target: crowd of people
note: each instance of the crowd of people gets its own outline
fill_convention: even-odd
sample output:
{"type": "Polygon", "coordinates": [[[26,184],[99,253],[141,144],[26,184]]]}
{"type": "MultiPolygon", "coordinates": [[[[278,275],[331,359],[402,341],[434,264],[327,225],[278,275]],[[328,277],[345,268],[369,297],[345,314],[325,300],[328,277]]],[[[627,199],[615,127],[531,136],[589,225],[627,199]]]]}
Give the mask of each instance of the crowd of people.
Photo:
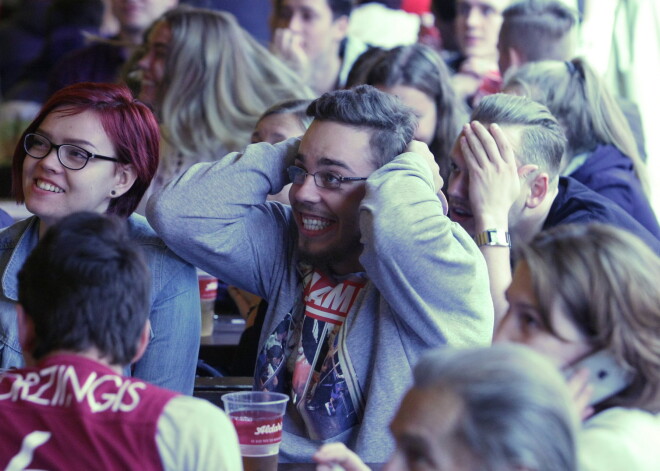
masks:
{"type": "MultiPolygon", "coordinates": [[[[617,95],[584,58],[578,57],[580,13],[568,0],[464,0],[423,2],[417,42],[366,44],[351,21],[352,8],[361,8],[360,25],[379,24],[380,15],[417,11],[419,1],[271,0],[271,44],[262,44],[219,4],[169,0],[111,0],[88,3],[80,13],[92,44],[58,42],[58,11],[75,9],[75,0],[48,0],[48,40],[32,62],[0,62],[2,143],[11,142],[11,197],[33,215],[17,221],[0,213],[0,415],[7,425],[0,439],[0,465],[10,469],[242,469],[237,434],[226,414],[212,403],[193,397],[200,342],[199,269],[222,280],[247,324],[231,373],[252,375],[255,390],[284,393],[290,398],[283,420],[279,462],[317,463],[317,470],[366,471],[372,463],[387,469],[650,471],[660,469],[660,453],[654,446],[660,425],[660,227],[652,206],[649,160],[657,158],[645,143],[643,119],[635,103],[617,95]],[[43,60],[56,47],[67,52],[43,60]]],[[[24,27],[31,6],[45,15],[41,2],[24,2],[9,30],[0,25],[2,47],[24,27]]]]}

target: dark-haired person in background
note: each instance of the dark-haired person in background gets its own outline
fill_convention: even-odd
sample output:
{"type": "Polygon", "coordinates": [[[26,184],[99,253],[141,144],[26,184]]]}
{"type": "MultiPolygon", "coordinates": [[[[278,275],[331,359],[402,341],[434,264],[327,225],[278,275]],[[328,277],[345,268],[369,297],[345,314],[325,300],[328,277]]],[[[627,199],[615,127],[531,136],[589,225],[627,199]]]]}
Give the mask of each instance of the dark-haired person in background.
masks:
{"type": "Polygon", "coordinates": [[[318,94],[341,88],[345,85],[350,70],[354,62],[367,48],[365,44],[355,38],[347,36],[350,16],[354,0],[275,0],[271,21],[272,34],[271,51],[291,67],[318,94]]]}
{"type": "Polygon", "coordinates": [[[18,275],[19,302],[17,309],[19,335],[26,361],[26,368],[6,371],[0,378],[0,419],[5,425],[0,442],[0,466],[8,469],[70,469],[155,469],[174,470],[215,469],[233,471],[241,467],[236,432],[224,413],[209,402],[178,394],[120,374],[123,367],[137,360],[146,350],[150,335],[149,317],[151,274],[140,246],[128,233],[126,222],[119,218],[83,212],[65,217],[48,230],[26,260],[18,275]]]}

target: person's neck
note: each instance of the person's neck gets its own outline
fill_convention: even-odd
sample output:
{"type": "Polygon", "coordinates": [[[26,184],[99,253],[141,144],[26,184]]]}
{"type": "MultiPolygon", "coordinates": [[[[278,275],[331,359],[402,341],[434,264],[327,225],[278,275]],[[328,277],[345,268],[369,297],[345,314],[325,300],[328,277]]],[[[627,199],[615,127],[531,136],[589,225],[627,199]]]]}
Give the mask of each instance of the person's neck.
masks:
{"type": "Polygon", "coordinates": [[[342,64],[342,60],[337,49],[334,54],[328,54],[324,55],[313,62],[309,80],[309,86],[319,95],[328,92],[333,91],[336,87],[342,64]]]}
{"type": "Polygon", "coordinates": [[[119,375],[123,375],[123,368],[119,365],[112,364],[104,357],[100,353],[97,349],[93,348],[82,352],[66,350],[57,350],[49,353],[38,361],[34,360],[31,355],[24,353],[25,362],[26,366],[31,367],[37,366],[37,364],[51,357],[58,355],[72,355],[82,357],[96,362],[111,369],[119,375]]]}

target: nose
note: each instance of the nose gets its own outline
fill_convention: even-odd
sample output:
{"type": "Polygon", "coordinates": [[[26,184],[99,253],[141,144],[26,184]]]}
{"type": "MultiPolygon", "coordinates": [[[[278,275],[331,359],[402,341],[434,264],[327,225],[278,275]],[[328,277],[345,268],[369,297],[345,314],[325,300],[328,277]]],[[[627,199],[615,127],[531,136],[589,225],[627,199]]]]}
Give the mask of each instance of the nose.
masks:
{"type": "Polygon", "coordinates": [[[314,203],[318,202],[320,199],[319,189],[316,184],[312,175],[308,174],[302,184],[295,184],[291,186],[290,194],[295,200],[299,202],[314,203]]]}
{"type": "Polygon", "coordinates": [[[458,197],[464,199],[468,199],[469,193],[469,176],[467,172],[459,170],[455,170],[450,173],[448,180],[447,189],[447,194],[451,196],[458,197]]]}
{"type": "Polygon", "coordinates": [[[287,27],[293,32],[297,33],[301,33],[302,32],[303,24],[302,17],[300,13],[296,12],[295,11],[289,20],[288,26],[287,27]]]}
{"type": "Polygon", "coordinates": [[[145,70],[148,69],[151,63],[151,57],[152,55],[150,50],[146,50],[142,56],[137,63],[137,67],[141,70],[145,70]]]}
{"type": "Polygon", "coordinates": [[[56,172],[61,171],[63,167],[58,158],[56,149],[52,146],[50,150],[46,156],[39,160],[39,165],[43,168],[47,170],[52,172],[56,172]]]}
{"type": "Polygon", "coordinates": [[[471,7],[466,15],[466,24],[470,27],[478,27],[482,20],[482,15],[479,8],[475,7],[471,7]]]}

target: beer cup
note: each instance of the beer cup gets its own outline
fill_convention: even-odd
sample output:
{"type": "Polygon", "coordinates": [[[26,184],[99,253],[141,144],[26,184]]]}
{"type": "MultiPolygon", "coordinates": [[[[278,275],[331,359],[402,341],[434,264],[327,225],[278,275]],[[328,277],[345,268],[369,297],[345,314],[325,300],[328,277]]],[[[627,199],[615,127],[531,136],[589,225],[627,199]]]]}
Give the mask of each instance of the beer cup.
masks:
{"type": "Polygon", "coordinates": [[[213,332],[214,309],[218,286],[218,279],[211,275],[199,269],[197,271],[200,294],[201,314],[201,336],[210,336],[213,332]]]}
{"type": "Polygon", "coordinates": [[[249,392],[238,392],[225,394],[222,398],[225,410],[233,424],[237,432],[243,463],[244,471],[277,471],[278,456],[282,433],[282,421],[288,399],[288,395],[271,392],[251,391],[249,392]]]}

